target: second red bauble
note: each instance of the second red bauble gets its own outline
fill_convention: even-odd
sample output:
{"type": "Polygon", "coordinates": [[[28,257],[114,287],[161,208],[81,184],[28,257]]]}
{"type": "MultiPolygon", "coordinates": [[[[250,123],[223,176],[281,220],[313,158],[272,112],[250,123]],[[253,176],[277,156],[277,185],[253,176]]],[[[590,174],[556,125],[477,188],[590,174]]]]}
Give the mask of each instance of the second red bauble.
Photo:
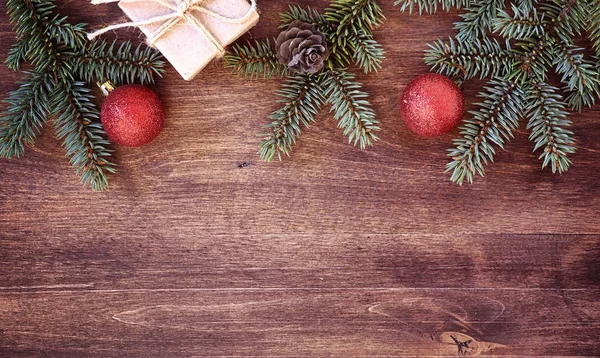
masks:
{"type": "Polygon", "coordinates": [[[428,137],[435,137],[451,131],[458,126],[464,114],[464,101],[462,93],[456,84],[448,78],[440,74],[427,73],[419,76],[409,83],[401,97],[400,104],[400,110],[402,118],[411,130],[420,135],[428,137]]]}
{"type": "Polygon", "coordinates": [[[101,113],[101,119],[103,127],[109,138],[118,144],[129,147],[139,147],[149,143],[155,139],[161,132],[164,124],[165,116],[163,105],[156,93],[147,87],[133,84],[119,87],[113,90],[104,101],[101,113]]]}

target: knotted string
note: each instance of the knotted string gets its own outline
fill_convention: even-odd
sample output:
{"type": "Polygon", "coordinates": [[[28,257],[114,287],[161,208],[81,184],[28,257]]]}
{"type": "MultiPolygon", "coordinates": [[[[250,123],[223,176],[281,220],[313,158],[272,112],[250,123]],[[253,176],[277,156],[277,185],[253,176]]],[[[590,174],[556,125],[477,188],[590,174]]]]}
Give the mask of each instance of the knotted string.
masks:
{"type": "Polygon", "coordinates": [[[168,0],[92,0],[91,3],[95,5],[122,1],[126,3],[146,2],[150,2],[158,4],[173,11],[171,13],[154,17],[146,20],[112,25],[96,31],[88,35],[88,39],[92,40],[97,37],[105,33],[115,30],[128,27],[138,27],[162,23],[156,30],[147,40],[148,44],[152,46],[176,25],[184,20],[196,27],[212,44],[215,48],[221,57],[226,51],[221,44],[206,27],[206,26],[190,13],[193,11],[198,11],[208,15],[226,23],[233,24],[241,24],[249,20],[256,8],[256,0],[251,0],[251,6],[245,15],[239,18],[230,18],[216,13],[201,5],[208,0],[175,0],[173,3],[168,0]]]}

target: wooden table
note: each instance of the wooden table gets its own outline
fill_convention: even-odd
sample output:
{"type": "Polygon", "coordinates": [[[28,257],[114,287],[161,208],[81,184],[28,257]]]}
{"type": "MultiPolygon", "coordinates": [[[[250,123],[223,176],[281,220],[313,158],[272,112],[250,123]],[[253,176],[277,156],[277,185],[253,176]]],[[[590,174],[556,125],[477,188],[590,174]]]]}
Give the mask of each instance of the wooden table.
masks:
{"type": "MultiPolygon", "coordinates": [[[[263,163],[257,159],[258,132],[274,108],[279,80],[244,81],[228,74],[218,62],[210,66],[194,81],[186,84],[171,68],[156,86],[168,109],[168,125],[157,141],[141,149],[116,148],[121,174],[111,177],[112,190],[100,194],[82,188],[50,129],[19,160],[0,160],[0,357],[409,357],[454,356],[461,352],[485,356],[600,356],[600,106],[573,116],[579,146],[572,169],[562,177],[541,169],[523,127],[477,184],[460,187],[448,182],[445,151],[456,133],[428,141],[409,132],[398,116],[398,96],[410,79],[428,70],[421,59],[426,43],[451,34],[455,13],[421,17],[398,13],[389,0],[383,1],[388,19],[377,35],[388,53],[381,73],[361,77],[381,120],[381,142],[364,153],[348,145],[329,114],[319,115],[319,122],[304,132],[291,158],[279,163],[263,163]]],[[[93,27],[125,20],[114,4],[93,8],[82,0],[58,2],[73,21],[89,21],[93,27]]],[[[261,0],[262,19],[251,35],[257,38],[277,35],[278,14],[295,2],[261,0]]],[[[4,55],[14,38],[2,3],[0,21],[0,47],[4,55]]],[[[2,67],[0,71],[2,97],[16,86],[19,76],[2,67]]],[[[466,86],[467,103],[473,103],[482,83],[471,82],[466,86]]],[[[299,1],[323,9],[328,1],[299,1]]],[[[133,30],[120,32],[120,37],[139,36],[133,30]]]]}

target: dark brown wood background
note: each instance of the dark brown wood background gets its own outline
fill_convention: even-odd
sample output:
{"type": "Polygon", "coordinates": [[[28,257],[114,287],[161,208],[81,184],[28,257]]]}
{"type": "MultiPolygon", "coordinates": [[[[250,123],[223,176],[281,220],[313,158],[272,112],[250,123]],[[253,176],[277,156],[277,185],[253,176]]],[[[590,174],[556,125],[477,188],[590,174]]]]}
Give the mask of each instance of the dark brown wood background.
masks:
{"type": "MultiPolygon", "coordinates": [[[[172,69],[156,86],[168,109],[168,124],[157,141],[141,149],[117,148],[120,175],[112,177],[112,190],[98,194],[82,187],[50,130],[21,159],[0,161],[0,357],[422,357],[458,355],[459,349],[452,338],[472,343],[463,351],[480,356],[600,356],[600,106],[572,117],[579,147],[572,170],[559,177],[541,169],[523,127],[477,184],[457,187],[444,175],[445,152],[456,133],[428,141],[409,132],[398,115],[398,96],[410,79],[428,70],[421,59],[426,43],[451,34],[456,13],[421,17],[398,13],[390,0],[382,0],[388,19],[377,35],[388,52],[382,72],[361,78],[381,119],[381,142],[363,153],[348,144],[328,114],[319,115],[319,122],[304,132],[291,158],[280,163],[264,164],[257,159],[257,134],[270,112],[277,108],[275,92],[281,81],[245,81],[228,74],[218,62],[208,67],[194,82],[185,83],[172,69]]],[[[114,4],[93,8],[86,0],[60,2],[63,13],[96,26],[125,20],[114,4]]],[[[248,37],[275,36],[279,13],[294,1],[259,1],[263,19],[248,37]]],[[[2,3],[0,19],[0,48],[5,55],[14,38],[2,3]]],[[[15,87],[20,76],[0,67],[0,91],[3,96],[15,87]]],[[[467,102],[474,103],[480,83],[467,84],[467,102]]],[[[328,1],[299,1],[323,9],[328,1]]],[[[120,37],[138,37],[137,32],[124,30],[120,37]]]]}

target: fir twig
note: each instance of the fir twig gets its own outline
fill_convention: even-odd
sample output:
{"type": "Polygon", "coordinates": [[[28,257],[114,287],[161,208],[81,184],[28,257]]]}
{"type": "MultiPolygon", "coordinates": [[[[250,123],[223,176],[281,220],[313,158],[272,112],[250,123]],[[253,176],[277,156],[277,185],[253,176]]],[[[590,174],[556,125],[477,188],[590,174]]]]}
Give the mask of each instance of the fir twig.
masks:
{"type": "Polygon", "coordinates": [[[255,41],[255,44],[250,43],[243,45],[234,45],[230,51],[224,57],[224,66],[232,71],[231,72],[239,76],[254,79],[262,77],[266,79],[274,77],[283,77],[287,72],[287,67],[278,61],[275,51],[272,47],[270,42],[267,38],[264,42],[255,41]]]}
{"type": "Polygon", "coordinates": [[[498,9],[496,19],[491,21],[493,31],[502,37],[510,40],[513,39],[522,40],[534,36],[538,38],[544,35],[545,32],[544,25],[539,16],[536,8],[525,6],[524,7],[522,2],[519,6],[512,4],[512,15],[503,9],[498,9]]]}
{"type": "Polygon", "coordinates": [[[326,10],[324,16],[326,20],[336,28],[336,32],[339,42],[343,42],[344,36],[339,36],[351,33],[357,34],[361,32],[371,34],[373,30],[381,25],[385,17],[381,8],[375,0],[334,0],[326,10]]]}
{"type": "Polygon", "coordinates": [[[34,73],[27,73],[28,78],[17,90],[11,93],[5,101],[10,109],[0,117],[0,157],[6,158],[19,157],[24,153],[25,145],[32,145],[36,136],[40,131],[47,118],[48,109],[46,106],[48,102],[48,94],[53,90],[53,86],[46,73],[32,72],[34,73]]]}
{"type": "Polygon", "coordinates": [[[567,155],[576,152],[574,139],[572,137],[573,133],[565,128],[571,126],[571,121],[567,120],[566,104],[557,92],[558,89],[550,85],[543,83],[534,83],[529,93],[528,104],[529,112],[527,113],[528,121],[527,129],[531,131],[530,138],[535,144],[534,150],[543,149],[539,159],[543,159],[542,168],[550,165],[554,173],[562,173],[568,170],[571,162],[567,155]]]}
{"type": "Polygon", "coordinates": [[[93,82],[94,80],[102,82],[109,81],[116,85],[135,82],[137,80],[142,84],[154,83],[154,75],[162,76],[163,68],[165,64],[160,54],[155,50],[147,46],[139,45],[133,50],[131,42],[125,42],[120,45],[115,41],[108,43],[103,40],[94,42],[87,48],[82,48],[81,52],[74,60],[74,72],[78,73],[79,77],[87,82],[93,82]]]}
{"type": "Polygon", "coordinates": [[[411,15],[415,9],[418,9],[418,14],[427,13],[432,14],[437,12],[438,8],[444,11],[449,11],[453,8],[462,8],[470,5],[472,0],[395,0],[394,5],[396,6],[400,6],[400,11],[405,12],[409,12],[411,15]]]}
{"type": "Polygon", "coordinates": [[[344,130],[344,135],[349,136],[349,142],[363,149],[371,145],[379,138],[373,133],[379,130],[378,123],[375,119],[375,115],[368,100],[368,94],[360,90],[362,85],[354,80],[354,76],[344,71],[330,71],[324,74],[325,78],[323,86],[325,89],[325,97],[327,97],[327,103],[331,104],[335,119],[338,120],[338,127],[344,130]]]}
{"type": "Polygon", "coordinates": [[[430,49],[426,51],[425,62],[435,70],[450,77],[461,75],[466,80],[476,77],[482,78],[503,76],[508,71],[512,68],[515,62],[515,58],[512,53],[503,49],[496,39],[490,38],[484,38],[480,41],[472,42],[465,41],[459,38],[454,39],[450,38],[447,44],[441,40],[437,40],[434,44],[429,45],[430,49]]]}
{"type": "Polygon", "coordinates": [[[587,25],[587,29],[588,37],[592,43],[592,46],[595,51],[596,56],[600,57],[600,1],[594,1],[591,6],[589,17],[587,25]]]}
{"type": "Polygon", "coordinates": [[[569,107],[576,111],[580,111],[584,106],[591,107],[595,102],[595,98],[599,91],[599,85],[598,68],[592,63],[584,59],[583,49],[576,47],[572,44],[557,43],[555,46],[556,50],[554,60],[557,73],[563,75],[561,80],[566,86],[569,94],[567,100],[569,107]]]}
{"type": "Polygon", "coordinates": [[[321,76],[317,75],[290,75],[280,91],[276,92],[281,98],[280,103],[285,103],[284,107],[272,113],[269,118],[273,120],[273,122],[265,126],[267,133],[263,134],[266,138],[261,144],[259,154],[262,160],[271,161],[276,158],[281,160],[283,155],[289,156],[293,146],[301,131],[301,126],[309,127],[310,123],[315,121],[315,115],[319,112],[324,100],[321,76]]]}
{"type": "Polygon", "coordinates": [[[488,33],[492,31],[493,19],[495,18],[497,11],[503,9],[505,0],[472,0],[466,9],[466,13],[460,15],[462,21],[455,23],[455,27],[458,31],[457,38],[464,40],[464,41],[475,40],[482,37],[486,37],[488,33]]]}
{"type": "Polygon", "coordinates": [[[385,53],[382,46],[374,40],[372,36],[362,34],[364,35],[355,35],[353,42],[354,54],[353,59],[358,66],[363,69],[365,73],[376,72],[381,69],[381,65],[385,57],[385,53]]]}
{"type": "Polygon", "coordinates": [[[106,136],[99,121],[99,113],[94,102],[94,98],[82,82],[62,83],[57,85],[50,102],[53,109],[51,114],[55,119],[54,124],[57,137],[63,140],[63,147],[80,177],[84,185],[90,184],[93,190],[105,190],[108,186],[107,173],[116,173],[116,165],[110,161],[112,151],[106,148],[111,143],[104,137],[106,136]]]}
{"type": "Polygon", "coordinates": [[[492,80],[486,88],[487,92],[480,93],[479,97],[486,98],[483,102],[476,104],[481,108],[470,112],[474,117],[463,122],[460,133],[464,137],[453,140],[455,148],[449,150],[448,154],[453,160],[447,165],[447,171],[452,171],[451,180],[461,185],[466,180],[471,184],[475,174],[484,175],[484,166],[493,161],[495,153],[493,143],[504,149],[505,140],[510,140],[513,136],[512,131],[518,127],[519,117],[519,110],[523,105],[523,92],[517,84],[508,82],[504,80],[492,80]]]}
{"type": "Polygon", "coordinates": [[[330,55],[328,59],[328,65],[329,69],[343,68],[352,62],[353,54],[356,50],[356,44],[352,41],[362,37],[369,37],[373,35],[373,30],[382,24],[384,17],[383,11],[375,0],[335,0],[331,2],[330,7],[325,10],[324,17],[335,30],[327,33],[328,37],[330,55]]]}
{"type": "Polygon", "coordinates": [[[517,47],[512,49],[514,55],[516,60],[513,67],[515,71],[511,72],[508,78],[519,83],[523,83],[529,79],[542,82],[546,81],[547,73],[554,60],[553,52],[550,46],[551,40],[545,37],[541,39],[535,39],[531,38],[522,40],[517,47]]]}
{"type": "Polygon", "coordinates": [[[280,29],[286,28],[294,21],[299,21],[312,24],[319,30],[324,33],[329,33],[334,30],[334,26],[328,22],[324,16],[319,12],[315,9],[312,9],[309,5],[306,9],[300,6],[290,6],[288,11],[281,14],[280,17],[280,29]]]}
{"type": "Polygon", "coordinates": [[[8,68],[15,71],[20,70],[22,63],[26,60],[26,56],[29,50],[29,42],[24,39],[21,39],[11,46],[9,53],[5,62],[8,68]]]}

